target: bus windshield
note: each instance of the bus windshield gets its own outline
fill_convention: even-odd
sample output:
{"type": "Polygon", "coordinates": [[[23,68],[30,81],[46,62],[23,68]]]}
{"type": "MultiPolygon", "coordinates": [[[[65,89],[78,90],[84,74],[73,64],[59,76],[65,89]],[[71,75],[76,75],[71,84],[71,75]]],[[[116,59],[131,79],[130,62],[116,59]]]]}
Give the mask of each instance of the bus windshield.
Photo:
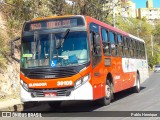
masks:
{"type": "Polygon", "coordinates": [[[44,67],[58,67],[75,66],[81,64],[87,63],[89,60],[89,53],[87,36],[87,32],[85,31],[71,31],[67,33],[56,33],[44,34],[40,34],[37,32],[33,33],[35,34],[24,36],[22,38],[22,46],[21,63],[21,67],[24,68],[44,67]],[[64,34],[67,34],[65,35],[63,38],[64,34]]]}

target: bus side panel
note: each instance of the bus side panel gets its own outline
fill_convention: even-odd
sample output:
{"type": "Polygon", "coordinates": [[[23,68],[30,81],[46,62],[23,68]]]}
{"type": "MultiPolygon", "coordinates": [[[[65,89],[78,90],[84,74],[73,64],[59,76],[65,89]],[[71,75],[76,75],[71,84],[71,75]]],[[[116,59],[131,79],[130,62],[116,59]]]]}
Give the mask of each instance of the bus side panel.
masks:
{"type": "MultiPolygon", "coordinates": [[[[93,89],[93,98],[94,100],[104,97],[104,90],[103,92],[104,88],[105,81],[104,72],[104,66],[102,58],[101,60],[93,69],[93,65],[92,67],[91,78],[92,84],[91,82],[93,89]]],[[[86,21],[87,25],[86,23],[87,27],[86,25],[88,32],[89,35],[90,33],[90,29],[89,27],[90,23],[94,22],[95,23],[97,22],[93,19],[89,17],[86,17],[86,21]]],[[[91,62],[91,66],[93,63],[92,54],[92,50],[91,45],[90,36],[89,36],[90,52],[91,62]]]]}
{"type": "Polygon", "coordinates": [[[124,84],[124,89],[130,88],[133,87],[136,79],[136,73],[137,69],[135,63],[136,65],[136,59],[126,58],[122,58],[122,68],[123,70],[125,83],[124,84]]]}
{"type": "Polygon", "coordinates": [[[114,86],[114,92],[118,92],[118,91],[122,90],[123,84],[123,82],[121,78],[122,78],[122,71],[121,62],[121,58],[119,57],[112,57],[112,61],[111,66],[112,69],[111,72],[113,76],[114,86]]]}
{"type": "Polygon", "coordinates": [[[107,74],[111,74],[112,76],[112,81],[113,79],[112,83],[113,81],[114,92],[117,92],[121,90],[122,86],[122,82],[121,77],[122,77],[122,73],[121,70],[122,72],[121,62],[121,58],[115,57],[108,57],[104,56],[104,59],[111,59],[111,65],[109,66],[105,66],[105,62],[104,64],[105,68],[104,68],[106,72],[107,70],[106,76],[107,78],[107,74]]]}
{"type": "Polygon", "coordinates": [[[103,62],[101,61],[92,71],[92,79],[93,93],[93,98],[94,100],[104,97],[105,93],[105,88],[106,80],[105,82],[106,78],[105,76],[106,76],[104,72],[103,62]]]}
{"type": "Polygon", "coordinates": [[[136,63],[137,67],[136,65],[137,69],[137,71],[139,71],[140,78],[140,82],[143,83],[149,76],[148,67],[147,60],[142,59],[144,60],[138,59],[137,59],[136,63]]]}

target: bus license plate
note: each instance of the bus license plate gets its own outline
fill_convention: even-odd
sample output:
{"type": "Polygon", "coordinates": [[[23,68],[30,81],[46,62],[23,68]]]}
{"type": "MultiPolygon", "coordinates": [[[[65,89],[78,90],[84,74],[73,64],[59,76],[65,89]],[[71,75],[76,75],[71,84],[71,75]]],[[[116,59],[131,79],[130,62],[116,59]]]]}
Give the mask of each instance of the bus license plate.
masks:
{"type": "Polygon", "coordinates": [[[56,92],[44,92],[44,97],[52,97],[57,96],[56,92]]]}

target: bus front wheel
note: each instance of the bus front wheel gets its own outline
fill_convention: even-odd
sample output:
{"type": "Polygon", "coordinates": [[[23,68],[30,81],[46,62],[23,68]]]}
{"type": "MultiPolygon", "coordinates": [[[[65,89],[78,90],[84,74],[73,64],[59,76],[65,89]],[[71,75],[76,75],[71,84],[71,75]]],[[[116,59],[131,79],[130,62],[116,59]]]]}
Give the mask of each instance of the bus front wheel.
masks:
{"type": "Polygon", "coordinates": [[[105,87],[105,92],[106,96],[102,98],[97,101],[98,103],[98,105],[103,106],[109,105],[113,97],[112,85],[113,84],[108,81],[110,80],[107,80],[107,83],[105,87]]]}

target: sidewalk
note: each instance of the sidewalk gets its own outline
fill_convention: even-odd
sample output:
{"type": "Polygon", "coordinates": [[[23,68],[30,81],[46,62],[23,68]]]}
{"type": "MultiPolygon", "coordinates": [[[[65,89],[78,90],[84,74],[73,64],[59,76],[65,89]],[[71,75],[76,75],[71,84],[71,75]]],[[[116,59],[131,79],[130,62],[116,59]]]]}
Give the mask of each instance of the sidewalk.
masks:
{"type": "Polygon", "coordinates": [[[9,100],[8,98],[7,100],[1,101],[0,102],[0,111],[22,111],[23,109],[23,104],[20,99],[11,99],[9,100]]]}

